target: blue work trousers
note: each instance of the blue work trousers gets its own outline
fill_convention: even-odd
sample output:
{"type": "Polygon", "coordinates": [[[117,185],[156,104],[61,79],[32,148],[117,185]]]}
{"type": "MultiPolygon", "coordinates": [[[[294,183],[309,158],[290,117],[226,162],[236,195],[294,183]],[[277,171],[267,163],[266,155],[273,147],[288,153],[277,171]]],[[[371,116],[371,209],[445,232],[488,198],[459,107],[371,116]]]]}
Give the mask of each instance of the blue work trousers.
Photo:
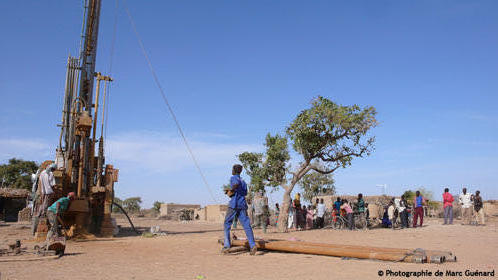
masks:
{"type": "Polygon", "coordinates": [[[255,242],[253,232],[250,224],[250,220],[247,213],[247,209],[238,209],[228,208],[226,214],[224,224],[224,248],[231,248],[230,232],[233,221],[236,215],[241,223],[243,227],[250,246],[252,249],[255,245],[255,242]]]}

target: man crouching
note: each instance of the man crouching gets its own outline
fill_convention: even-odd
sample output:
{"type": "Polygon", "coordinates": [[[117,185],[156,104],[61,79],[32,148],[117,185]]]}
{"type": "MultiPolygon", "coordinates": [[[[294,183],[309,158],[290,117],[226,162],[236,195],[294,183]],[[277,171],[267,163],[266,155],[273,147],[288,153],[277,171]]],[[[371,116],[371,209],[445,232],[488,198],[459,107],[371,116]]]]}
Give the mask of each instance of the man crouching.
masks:
{"type": "Polygon", "coordinates": [[[53,237],[58,237],[58,216],[64,213],[68,208],[71,201],[75,199],[75,193],[73,192],[69,192],[71,193],[68,193],[67,197],[63,197],[59,199],[49,207],[48,206],[47,213],[47,218],[50,225],[50,230],[47,235],[47,239],[49,239],[53,237]]]}
{"type": "Polygon", "coordinates": [[[230,231],[234,218],[236,214],[244,229],[250,246],[250,254],[255,255],[257,251],[253,233],[247,211],[248,207],[245,198],[247,194],[247,186],[244,180],[241,179],[240,175],[242,171],[242,166],[238,164],[233,166],[232,175],[233,175],[230,179],[230,188],[224,192],[231,198],[228,207],[224,223],[224,246],[221,253],[226,253],[231,246],[230,231]]]}

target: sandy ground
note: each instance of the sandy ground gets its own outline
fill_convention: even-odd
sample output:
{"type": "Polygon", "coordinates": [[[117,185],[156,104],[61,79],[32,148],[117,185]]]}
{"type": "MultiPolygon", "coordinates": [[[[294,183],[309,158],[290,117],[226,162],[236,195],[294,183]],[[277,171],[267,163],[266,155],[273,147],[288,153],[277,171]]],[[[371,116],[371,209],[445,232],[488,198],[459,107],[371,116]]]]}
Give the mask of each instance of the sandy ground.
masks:
{"type": "MultiPolygon", "coordinates": [[[[353,231],[315,230],[298,232],[262,234],[261,230],[256,230],[256,236],[266,238],[296,238],[300,240],[329,243],[350,244],[405,248],[420,248],[451,251],[459,257],[457,263],[431,264],[393,263],[368,260],[344,259],[333,257],[270,252],[259,252],[255,257],[245,253],[230,255],[221,255],[217,239],[222,237],[222,225],[202,222],[183,223],[151,219],[142,218],[133,220],[139,227],[144,229],[153,225],[160,225],[161,229],[167,231],[168,235],[149,238],[123,233],[121,237],[82,242],[68,242],[65,256],[59,259],[28,262],[0,262],[0,279],[253,279],[382,279],[378,275],[379,270],[406,271],[428,271],[434,273],[448,270],[465,272],[465,270],[496,271],[498,267],[498,223],[496,219],[481,227],[456,225],[442,226],[440,220],[426,220],[427,227],[404,230],[378,229],[366,231],[353,231]]],[[[17,224],[0,224],[0,244],[17,239],[29,239],[29,229],[27,225],[17,224]]],[[[485,277],[433,277],[425,279],[449,278],[484,279],[485,277]]],[[[119,219],[118,223],[127,228],[126,221],[119,219]]],[[[244,237],[243,231],[239,229],[236,234],[244,237]]],[[[23,245],[32,246],[33,244],[23,240],[23,245]]]]}

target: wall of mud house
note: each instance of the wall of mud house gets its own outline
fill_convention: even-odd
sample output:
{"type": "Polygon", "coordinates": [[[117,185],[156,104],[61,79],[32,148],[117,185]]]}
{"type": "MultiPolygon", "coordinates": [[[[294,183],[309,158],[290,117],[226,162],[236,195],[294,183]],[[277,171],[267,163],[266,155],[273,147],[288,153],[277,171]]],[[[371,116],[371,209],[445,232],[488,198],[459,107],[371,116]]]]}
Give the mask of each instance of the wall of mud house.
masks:
{"type": "Polygon", "coordinates": [[[198,214],[198,219],[196,219],[202,221],[215,222],[223,222],[225,218],[226,212],[228,208],[227,205],[223,205],[219,204],[220,205],[208,205],[202,208],[196,209],[194,212],[194,218],[195,216],[196,218],[198,214]]]}
{"type": "Polygon", "coordinates": [[[22,209],[26,207],[26,199],[24,198],[18,198],[0,197],[0,219],[6,222],[17,222],[18,220],[18,214],[22,209]]]}
{"type": "Polygon", "coordinates": [[[188,204],[184,204],[166,203],[162,203],[160,209],[160,217],[163,218],[175,218],[182,209],[188,209],[192,210],[199,209],[201,205],[188,204]]]}

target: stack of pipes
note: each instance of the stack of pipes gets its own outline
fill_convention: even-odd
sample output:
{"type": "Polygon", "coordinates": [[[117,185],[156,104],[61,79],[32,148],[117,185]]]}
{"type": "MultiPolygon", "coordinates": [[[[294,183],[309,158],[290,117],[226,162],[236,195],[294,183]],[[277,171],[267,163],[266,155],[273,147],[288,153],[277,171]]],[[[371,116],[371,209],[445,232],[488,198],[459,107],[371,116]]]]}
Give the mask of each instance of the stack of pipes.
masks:
{"type": "MultiPolygon", "coordinates": [[[[413,249],[390,248],[352,245],[330,244],[297,241],[275,240],[264,240],[260,239],[255,241],[258,249],[264,250],[297,253],[321,255],[340,257],[363,259],[372,259],[376,260],[400,262],[421,263],[442,263],[446,261],[456,261],[456,256],[450,252],[418,249],[412,250],[413,249]]],[[[249,248],[248,240],[232,240],[232,246],[240,246],[249,248]]],[[[220,239],[219,242],[224,243],[220,239]]]]}

